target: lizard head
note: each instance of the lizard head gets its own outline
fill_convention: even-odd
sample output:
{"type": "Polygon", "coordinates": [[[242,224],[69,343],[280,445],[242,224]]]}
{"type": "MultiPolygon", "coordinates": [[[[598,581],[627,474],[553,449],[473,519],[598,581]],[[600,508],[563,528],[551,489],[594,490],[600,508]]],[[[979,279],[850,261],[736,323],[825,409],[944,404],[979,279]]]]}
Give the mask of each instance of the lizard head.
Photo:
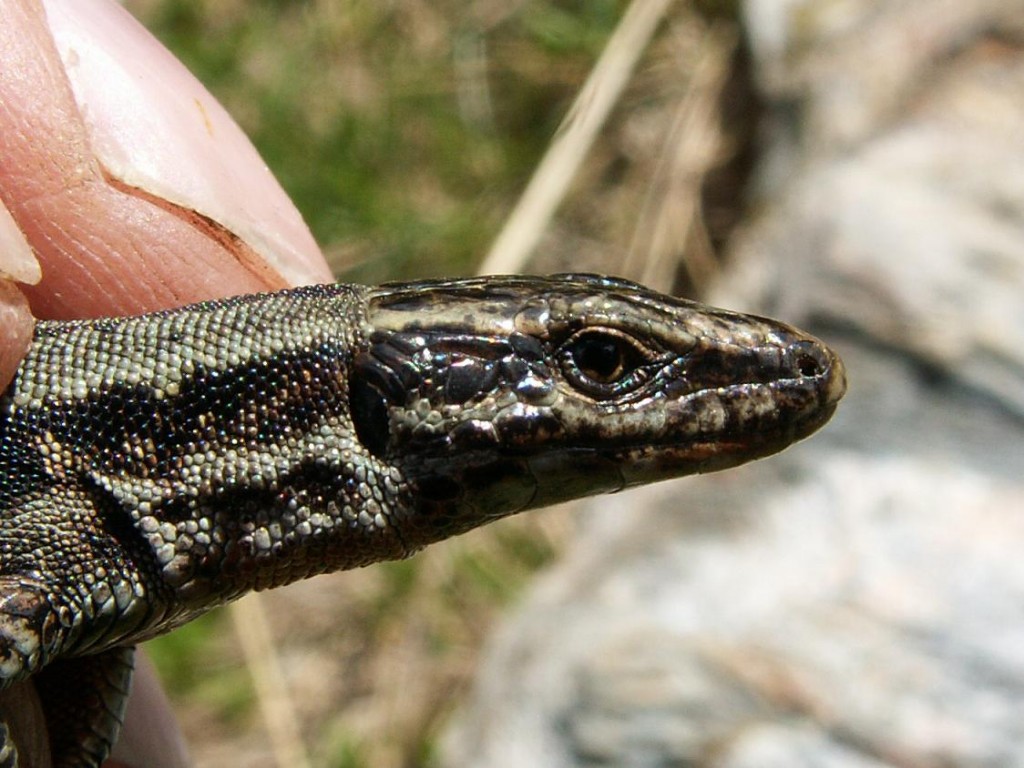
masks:
{"type": "Polygon", "coordinates": [[[369,453],[397,470],[411,488],[414,509],[394,522],[410,550],[508,514],[562,501],[684,475],[723,469],[774,453],[820,428],[830,417],[846,388],[840,359],[818,340],[780,322],[715,309],[659,294],[628,281],[589,275],[561,275],[548,278],[514,277],[387,285],[370,291],[362,348],[352,361],[349,395],[356,436],[369,453]]]}

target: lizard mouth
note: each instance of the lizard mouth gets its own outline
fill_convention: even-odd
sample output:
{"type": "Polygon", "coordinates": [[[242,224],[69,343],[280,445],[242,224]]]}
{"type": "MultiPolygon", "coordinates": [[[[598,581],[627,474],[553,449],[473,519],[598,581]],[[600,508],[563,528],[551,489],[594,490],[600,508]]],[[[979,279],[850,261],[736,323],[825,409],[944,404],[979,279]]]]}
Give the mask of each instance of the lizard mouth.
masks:
{"type": "Polygon", "coordinates": [[[618,453],[617,462],[622,480],[621,489],[686,475],[709,473],[737,466],[781,452],[796,442],[810,436],[828,422],[835,411],[837,404],[830,404],[804,417],[782,423],[775,427],[731,436],[727,434],[680,444],[666,444],[628,448],[618,453]]]}
{"type": "Polygon", "coordinates": [[[709,473],[734,467],[781,452],[794,443],[811,435],[827,423],[836,410],[837,402],[831,401],[797,416],[781,419],[773,426],[764,425],[753,431],[707,435],[689,439],[604,448],[572,447],[532,457],[527,462],[530,474],[535,481],[535,492],[523,509],[541,507],[583,496],[617,492],[638,486],[689,475],[709,473]]]}
{"type": "Polygon", "coordinates": [[[742,383],[712,391],[697,393],[680,409],[679,419],[692,424],[694,412],[712,414],[694,435],[673,441],[672,429],[667,429],[663,439],[653,444],[623,447],[616,457],[624,488],[684,475],[705,473],[729,468],[772,455],[813,434],[830,420],[846,390],[845,368],[837,355],[820,343],[808,344],[802,362],[797,363],[804,375],[760,383],[742,383]]]}
{"type": "Polygon", "coordinates": [[[585,496],[617,492],[637,485],[729,468],[777,453],[815,432],[829,420],[846,389],[844,366],[830,351],[812,375],[796,380],[741,384],[693,394],[679,404],[659,433],[637,440],[593,439],[559,446],[549,445],[536,453],[476,451],[463,455],[460,461],[434,459],[432,471],[416,483],[420,501],[450,525],[459,526],[462,521],[477,520],[485,508],[488,520],[585,496]],[[722,428],[712,418],[704,429],[692,430],[692,412],[707,411],[712,401],[730,414],[722,428]],[[673,429],[672,417],[689,429],[673,429]],[[759,409],[751,404],[763,401],[772,404],[759,409]]]}

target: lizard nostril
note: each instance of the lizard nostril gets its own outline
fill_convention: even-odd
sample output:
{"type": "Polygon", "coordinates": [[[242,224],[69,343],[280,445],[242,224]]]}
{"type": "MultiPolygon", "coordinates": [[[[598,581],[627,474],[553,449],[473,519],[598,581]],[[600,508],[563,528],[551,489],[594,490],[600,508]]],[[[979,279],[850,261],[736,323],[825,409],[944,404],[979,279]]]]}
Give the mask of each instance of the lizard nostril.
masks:
{"type": "Polygon", "coordinates": [[[809,377],[813,377],[819,375],[823,370],[823,366],[820,360],[813,356],[807,353],[803,353],[797,359],[797,369],[802,376],[809,377]]]}
{"type": "Polygon", "coordinates": [[[803,378],[816,378],[828,375],[831,367],[831,359],[829,354],[821,345],[810,339],[801,339],[792,343],[788,349],[785,358],[791,375],[803,378]]]}

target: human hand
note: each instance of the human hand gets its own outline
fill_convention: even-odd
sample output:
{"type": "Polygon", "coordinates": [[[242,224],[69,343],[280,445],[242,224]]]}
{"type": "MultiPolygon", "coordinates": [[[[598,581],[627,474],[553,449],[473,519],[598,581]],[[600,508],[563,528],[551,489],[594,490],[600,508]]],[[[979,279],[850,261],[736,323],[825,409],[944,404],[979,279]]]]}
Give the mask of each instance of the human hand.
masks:
{"type": "MultiPolygon", "coordinates": [[[[0,326],[0,387],[5,386],[29,344],[34,318],[80,318],[138,313],[223,296],[333,280],[303,221],[246,138],[209,93],[118,5],[108,0],[5,0],[0,36],[0,326]]],[[[135,745],[129,754],[114,752],[129,764],[169,768],[188,764],[172,718],[150,670],[138,671],[122,743],[135,745]]],[[[15,709],[24,716],[18,744],[27,745],[46,729],[29,683],[0,692],[0,711],[15,709]]],[[[28,765],[49,765],[41,753],[28,765]]]]}

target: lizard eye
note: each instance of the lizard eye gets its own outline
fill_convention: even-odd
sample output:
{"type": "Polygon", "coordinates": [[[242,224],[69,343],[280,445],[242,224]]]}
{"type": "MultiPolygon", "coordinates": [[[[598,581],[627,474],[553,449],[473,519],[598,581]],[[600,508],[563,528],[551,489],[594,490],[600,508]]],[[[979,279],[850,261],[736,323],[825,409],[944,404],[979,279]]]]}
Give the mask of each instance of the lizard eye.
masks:
{"type": "Polygon", "coordinates": [[[647,378],[644,366],[650,360],[650,353],[631,338],[620,333],[604,329],[587,329],[576,334],[563,344],[558,353],[558,358],[564,375],[571,385],[591,396],[606,399],[625,394],[639,387],[647,378]]]}

